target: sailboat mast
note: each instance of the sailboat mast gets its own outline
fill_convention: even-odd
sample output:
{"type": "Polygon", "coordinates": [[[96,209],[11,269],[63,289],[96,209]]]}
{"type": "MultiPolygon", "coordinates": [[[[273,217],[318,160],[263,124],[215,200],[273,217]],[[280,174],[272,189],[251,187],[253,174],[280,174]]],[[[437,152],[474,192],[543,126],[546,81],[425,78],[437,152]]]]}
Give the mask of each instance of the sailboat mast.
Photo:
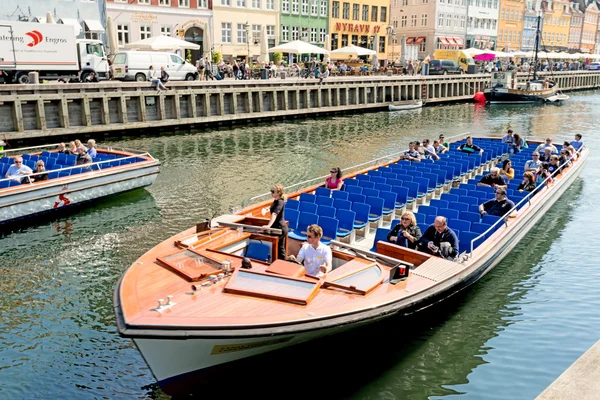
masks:
{"type": "Polygon", "coordinates": [[[533,80],[536,80],[537,74],[536,75],[537,70],[538,58],[539,43],[540,29],[540,24],[541,16],[538,11],[537,24],[536,29],[535,48],[534,65],[533,80]]]}

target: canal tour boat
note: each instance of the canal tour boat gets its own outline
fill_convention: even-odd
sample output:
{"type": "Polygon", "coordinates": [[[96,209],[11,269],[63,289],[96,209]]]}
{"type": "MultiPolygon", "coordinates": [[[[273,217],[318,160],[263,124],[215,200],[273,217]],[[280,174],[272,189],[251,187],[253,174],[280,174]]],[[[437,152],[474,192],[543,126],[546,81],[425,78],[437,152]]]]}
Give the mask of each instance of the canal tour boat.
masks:
{"type": "MultiPolygon", "coordinates": [[[[100,146],[97,149],[97,156],[92,163],[76,165],[76,156],[56,152],[57,144],[15,149],[5,150],[0,160],[0,226],[27,217],[64,210],[97,199],[151,185],[155,180],[159,171],[160,162],[147,153],[134,150],[100,146]],[[24,164],[35,170],[35,165],[38,160],[43,160],[46,167],[47,180],[33,182],[23,179],[21,181],[4,178],[16,155],[22,156],[24,164]]],[[[32,174],[33,177],[41,174],[32,174]]]]}
{"type": "MultiPolygon", "coordinates": [[[[114,307],[120,336],[132,338],[165,393],[180,396],[198,389],[215,377],[229,377],[235,365],[261,354],[345,331],[395,315],[411,314],[442,301],[474,283],[496,266],[538,223],[581,173],[588,157],[588,149],[582,148],[576,161],[538,186],[533,192],[518,193],[515,183],[509,183],[507,192],[516,205],[504,218],[478,214],[478,204],[494,196],[492,188],[475,186],[479,176],[508,155],[506,145],[498,138],[478,138],[473,141],[485,150],[482,155],[462,153],[456,147],[465,141],[451,142],[451,150],[438,161],[409,162],[399,159],[399,153],[345,170],[344,190],[332,192],[322,186],[325,177],[317,178],[313,186],[289,187],[284,216],[289,225],[287,254],[297,254],[309,224],[319,223],[332,248],[333,270],[321,277],[307,275],[302,265],[278,259],[276,230],[263,231],[270,215],[264,211],[271,204],[270,192],[251,199],[255,204],[191,228],[165,240],[144,254],[127,269],[114,290],[114,307]],[[457,232],[460,255],[454,262],[386,242],[386,235],[404,210],[414,210],[422,232],[438,214],[448,217],[448,226],[457,232]],[[368,197],[357,193],[376,190],[368,197]]],[[[512,157],[514,170],[521,169],[535,147],[512,157]]]]}

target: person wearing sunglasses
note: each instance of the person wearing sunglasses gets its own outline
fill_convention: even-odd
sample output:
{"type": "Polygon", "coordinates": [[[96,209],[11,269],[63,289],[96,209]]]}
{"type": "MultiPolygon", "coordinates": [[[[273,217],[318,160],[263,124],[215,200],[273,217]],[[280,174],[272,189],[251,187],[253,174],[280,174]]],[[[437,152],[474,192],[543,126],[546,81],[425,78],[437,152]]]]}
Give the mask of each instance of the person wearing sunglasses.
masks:
{"type": "Polygon", "coordinates": [[[22,183],[26,177],[32,173],[31,168],[24,164],[22,156],[16,156],[14,159],[14,164],[11,165],[5,175],[5,177],[17,182],[22,183]]]}
{"type": "Polygon", "coordinates": [[[448,260],[453,260],[459,255],[458,239],[456,233],[447,226],[447,219],[442,216],[437,216],[435,219],[433,224],[428,227],[418,243],[418,250],[422,252],[438,256],[448,260]]]}
{"type": "Polygon", "coordinates": [[[324,275],[332,269],[332,252],[330,247],[320,242],[323,234],[322,228],[318,224],[313,224],[307,227],[307,242],[302,245],[297,257],[291,256],[287,259],[291,261],[296,261],[304,265],[307,274],[310,275],[320,277],[324,275]]]}
{"type": "Polygon", "coordinates": [[[343,184],[342,173],[339,167],[333,167],[330,171],[330,176],[326,178],[325,183],[325,187],[332,190],[341,190],[341,188],[343,184]]]}
{"type": "Polygon", "coordinates": [[[45,164],[43,160],[38,160],[36,163],[36,167],[33,171],[34,174],[39,173],[38,175],[34,175],[29,178],[32,182],[36,182],[48,180],[48,173],[45,173],[46,169],[45,168],[45,164]]]}
{"type": "Polygon", "coordinates": [[[402,214],[400,221],[388,234],[387,238],[389,242],[401,246],[413,249],[416,249],[418,242],[422,235],[413,212],[407,211],[402,214]]]}
{"type": "Polygon", "coordinates": [[[514,203],[506,197],[506,189],[502,187],[497,187],[495,191],[495,198],[487,201],[483,203],[479,206],[479,210],[481,215],[503,216],[516,206],[514,203]]]}
{"type": "Polygon", "coordinates": [[[494,167],[490,169],[490,173],[482,177],[480,181],[477,184],[477,186],[503,187],[506,187],[507,185],[505,181],[502,177],[499,172],[499,168],[494,167]]]}
{"type": "Polygon", "coordinates": [[[527,172],[531,172],[535,173],[538,170],[542,163],[540,160],[540,155],[537,151],[532,154],[532,160],[528,160],[525,164],[524,167],[524,171],[527,172]]]}
{"type": "Polygon", "coordinates": [[[270,213],[270,218],[267,225],[262,226],[263,229],[267,229],[271,228],[276,229],[281,229],[282,233],[279,235],[278,246],[278,259],[286,260],[286,245],[288,233],[288,228],[285,220],[284,219],[284,208],[285,202],[284,189],[281,184],[277,184],[272,186],[270,191],[273,199],[273,202],[268,209],[270,213]]]}

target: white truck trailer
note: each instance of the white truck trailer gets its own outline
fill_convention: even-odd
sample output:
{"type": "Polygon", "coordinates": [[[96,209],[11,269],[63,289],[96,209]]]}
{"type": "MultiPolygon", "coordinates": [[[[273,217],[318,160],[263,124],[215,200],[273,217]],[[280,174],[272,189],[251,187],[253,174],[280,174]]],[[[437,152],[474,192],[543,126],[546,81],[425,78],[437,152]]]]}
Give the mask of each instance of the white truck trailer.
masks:
{"type": "Polygon", "coordinates": [[[99,40],[75,39],[73,27],[69,25],[6,21],[0,21],[0,68],[5,74],[5,81],[24,84],[29,82],[29,72],[39,72],[39,79],[72,81],[73,80],[85,81],[91,72],[95,72],[98,79],[107,79],[109,66],[103,44],[99,40]]]}

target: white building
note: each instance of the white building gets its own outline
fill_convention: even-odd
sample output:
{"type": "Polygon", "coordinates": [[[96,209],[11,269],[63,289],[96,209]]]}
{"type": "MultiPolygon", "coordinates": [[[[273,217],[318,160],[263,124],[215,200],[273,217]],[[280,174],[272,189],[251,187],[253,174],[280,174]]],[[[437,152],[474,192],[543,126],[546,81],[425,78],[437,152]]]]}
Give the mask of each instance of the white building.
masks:
{"type": "Polygon", "coordinates": [[[468,12],[467,37],[467,42],[466,47],[472,47],[484,49],[495,49],[497,40],[498,26],[499,0],[469,0],[468,12]]]}

